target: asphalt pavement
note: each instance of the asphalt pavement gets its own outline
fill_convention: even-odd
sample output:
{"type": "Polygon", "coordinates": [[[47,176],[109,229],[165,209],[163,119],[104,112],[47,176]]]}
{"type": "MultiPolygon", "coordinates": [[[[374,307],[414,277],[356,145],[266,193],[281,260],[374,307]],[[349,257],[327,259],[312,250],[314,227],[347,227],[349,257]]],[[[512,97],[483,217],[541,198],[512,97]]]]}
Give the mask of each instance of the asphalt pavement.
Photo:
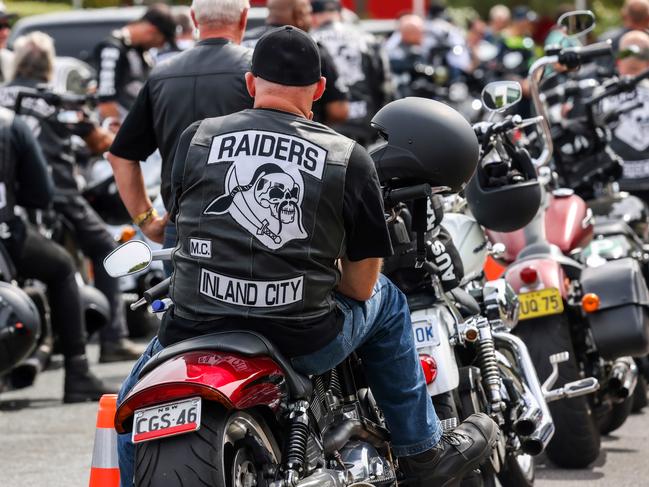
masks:
{"type": "MultiPolygon", "coordinates": [[[[0,487],[86,487],[88,483],[93,444],[97,404],[89,403],[70,405],[62,405],[63,371],[59,369],[47,371],[39,376],[34,387],[0,395],[0,487]]],[[[542,458],[538,462],[536,487],[638,487],[649,486],[649,411],[630,417],[622,428],[603,439],[602,452],[598,460],[589,469],[570,471],[555,468],[542,458]]],[[[98,352],[96,346],[90,346],[90,355],[94,363],[93,369],[103,378],[118,384],[130,370],[131,363],[96,364],[98,352]]]]}

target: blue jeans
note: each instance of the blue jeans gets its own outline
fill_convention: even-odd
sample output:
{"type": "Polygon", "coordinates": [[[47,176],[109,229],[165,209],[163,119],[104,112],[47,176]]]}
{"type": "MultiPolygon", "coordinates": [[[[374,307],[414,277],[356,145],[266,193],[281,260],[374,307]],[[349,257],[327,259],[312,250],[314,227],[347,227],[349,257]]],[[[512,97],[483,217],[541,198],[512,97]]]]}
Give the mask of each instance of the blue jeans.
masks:
{"type": "MultiPolygon", "coordinates": [[[[340,295],[336,296],[338,306],[344,316],[343,329],[336,339],[315,353],[293,358],[292,363],[296,370],[306,375],[323,373],[335,367],[354,351],[361,357],[372,392],[383,412],[392,436],[392,447],[396,456],[408,456],[424,452],[438,443],[442,433],[442,429],[428,394],[413,337],[410,315],[405,297],[385,276],[380,276],[370,299],[363,303],[340,295]]],[[[130,433],[118,436],[118,448],[121,479],[132,479],[134,474],[134,450],[130,433]]],[[[135,384],[140,371],[149,358],[163,348],[155,337],[122,386],[118,399],[118,405],[135,384]]],[[[124,487],[132,485],[121,480],[124,487]]]]}

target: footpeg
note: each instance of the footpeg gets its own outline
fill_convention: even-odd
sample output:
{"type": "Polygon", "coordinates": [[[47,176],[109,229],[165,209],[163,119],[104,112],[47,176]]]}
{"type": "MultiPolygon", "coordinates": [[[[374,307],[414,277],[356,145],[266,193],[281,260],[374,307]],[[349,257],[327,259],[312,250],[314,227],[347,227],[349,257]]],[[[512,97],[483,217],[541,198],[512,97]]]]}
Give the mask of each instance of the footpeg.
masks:
{"type": "Polygon", "coordinates": [[[564,386],[553,390],[551,389],[556,382],[559,376],[559,364],[565,362],[569,359],[569,352],[565,351],[550,356],[549,360],[552,366],[552,372],[543,384],[541,388],[545,399],[547,403],[566,398],[572,398],[592,393],[599,389],[599,383],[597,379],[592,377],[582,379],[565,384],[564,386]]]}
{"type": "Polygon", "coordinates": [[[457,417],[446,419],[441,421],[440,420],[443,431],[448,431],[454,429],[459,425],[459,421],[457,417]]]}

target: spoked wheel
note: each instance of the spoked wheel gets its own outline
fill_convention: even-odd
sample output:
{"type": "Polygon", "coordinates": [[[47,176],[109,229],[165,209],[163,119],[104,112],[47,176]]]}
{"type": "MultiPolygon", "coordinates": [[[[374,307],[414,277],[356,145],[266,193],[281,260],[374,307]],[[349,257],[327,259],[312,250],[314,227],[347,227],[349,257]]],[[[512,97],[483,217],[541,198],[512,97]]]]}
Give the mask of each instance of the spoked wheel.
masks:
{"type": "Polygon", "coordinates": [[[534,484],[535,474],[535,461],[533,456],[522,453],[521,454],[509,453],[498,477],[503,487],[530,487],[534,484]]]}
{"type": "Polygon", "coordinates": [[[264,472],[267,467],[277,465],[281,459],[281,453],[272,433],[262,418],[253,412],[236,411],[229,413],[220,406],[205,402],[203,406],[201,428],[196,432],[143,443],[136,445],[135,482],[136,487],[204,487],[208,485],[212,487],[267,487],[270,481],[264,477],[264,472]]]}

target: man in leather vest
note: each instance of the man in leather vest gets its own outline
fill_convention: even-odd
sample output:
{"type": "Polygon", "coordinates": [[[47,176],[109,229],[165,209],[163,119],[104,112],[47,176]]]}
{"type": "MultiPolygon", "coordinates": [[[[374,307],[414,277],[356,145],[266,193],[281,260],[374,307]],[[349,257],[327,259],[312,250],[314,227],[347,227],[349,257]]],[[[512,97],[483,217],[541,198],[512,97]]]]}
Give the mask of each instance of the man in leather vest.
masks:
{"type": "MultiPolygon", "coordinates": [[[[605,110],[640,102],[640,107],[620,115],[619,122],[612,132],[611,148],[624,160],[623,171],[623,177],[620,182],[620,188],[633,193],[642,198],[645,202],[649,201],[649,81],[643,80],[632,93],[623,94],[605,101],[605,110]]],[[[617,65],[619,74],[623,76],[637,76],[649,68],[649,35],[645,31],[635,30],[623,35],[619,42],[620,52],[622,56],[617,65]]]]}
{"type": "Polygon", "coordinates": [[[91,373],[85,353],[85,330],[83,319],[81,298],[75,276],[76,268],[72,258],[65,249],[45,237],[14,213],[15,206],[19,205],[27,208],[46,209],[51,205],[53,194],[53,184],[42,151],[28,126],[8,109],[0,108],[0,244],[8,251],[19,277],[38,279],[47,285],[53,327],[58,334],[65,362],[64,402],[68,403],[99,399],[103,394],[113,392],[91,373]]]}
{"type": "Polygon", "coordinates": [[[366,146],[374,141],[375,133],[370,127],[370,121],[376,112],[393,97],[389,71],[389,63],[383,47],[373,36],[362,31],[352,25],[343,22],[341,12],[342,6],[339,0],[311,0],[313,11],[312,17],[313,29],[310,33],[316,41],[324,45],[333,58],[338,71],[340,84],[349,90],[349,116],[345,123],[334,126],[336,130],[366,146]]]}
{"type": "MultiPolygon", "coordinates": [[[[414,341],[406,298],[388,279],[379,274],[383,257],[392,251],[383,211],[382,195],[373,161],[359,144],[312,120],[312,102],[323,94],[326,80],[321,77],[319,53],[315,42],[303,31],[288,25],[262,36],[254,51],[251,72],[246,74],[247,89],[255,101],[253,109],[192,124],[182,135],[174,161],[173,184],[179,242],[173,256],[174,267],[171,296],[175,304],[174,312],[166,314],[160,331],[121,388],[119,400],[131,389],[143,365],[154,353],[182,339],[216,331],[242,329],[255,331],[272,340],[302,374],[321,374],[336,366],[355,350],[361,357],[375,396],[384,413],[392,435],[392,446],[412,486],[440,485],[471,470],[490,454],[498,428],[486,415],[474,415],[452,432],[443,432],[428,395],[414,341]]],[[[132,450],[128,435],[119,438],[121,479],[132,479],[132,450]]]]}
{"type": "Polygon", "coordinates": [[[115,31],[95,48],[93,64],[97,72],[97,93],[100,102],[98,108],[102,118],[114,117],[121,120],[133,104],[153,65],[153,59],[148,50],[152,48],[161,48],[167,43],[175,47],[176,25],[170,7],[161,3],[150,6],[142,18],[125,26],[120,30],[115,31]]]}
{"type": "MultiPolygon", "coordinates": [[[[108,148],[112,140],[112,134],[88,120],[76,125],[74,130],[57,119],[60,107],[41,98],[23,98],[20,109],[20,115],[28,124],[40,143],[52,174],[55,187],[54,209],[57,218],[62,217],[71,225],[76,240],[81,250],[93,262],[94,284],[109,300],[111,312],[110,322],[100,329],[101,354],[100,362],[112,362],[136,359],[142,352],[142,347],[129,340],[126,322],[126,315],[118,280],[108,275],[103,266],[103,260],[117,246],[113,237],[108,231],[104,222],[82,195],[78,183],[78,156],[74,148],[73,135],[83,137],[90,153],[97,156],[108,148]]],[[[0,88],[0,104],[14,109],[18,93],[37,94],[37,87],[52,81],[55,52],[52,38],[41,32],[32,32],[17,39],[15,43],[15,78],[7,85],[0,88]]]]}

